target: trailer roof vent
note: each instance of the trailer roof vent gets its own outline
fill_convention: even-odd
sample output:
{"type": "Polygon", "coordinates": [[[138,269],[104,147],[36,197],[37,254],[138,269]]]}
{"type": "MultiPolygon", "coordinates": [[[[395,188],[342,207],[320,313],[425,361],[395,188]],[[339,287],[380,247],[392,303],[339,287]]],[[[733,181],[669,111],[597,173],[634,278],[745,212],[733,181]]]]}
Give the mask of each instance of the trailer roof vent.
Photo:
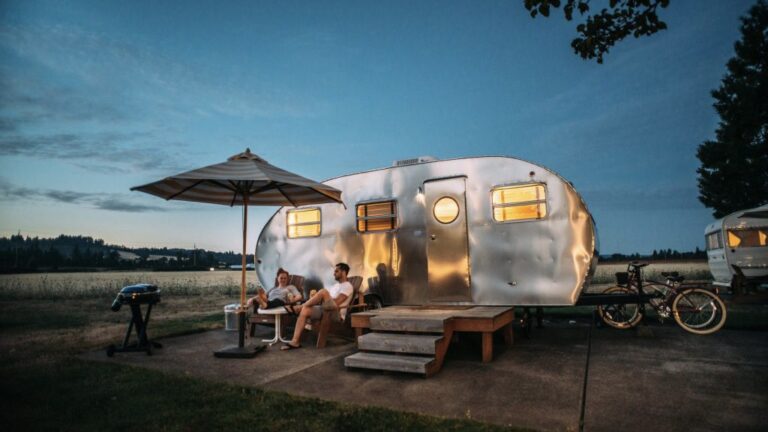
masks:
{"type": "Polygon", "coordinates": [[[420,156],[420,157],[408,159],[398,160],[394,161],[392,165],[394,167],[398,167],[402,166],[418,164],[423,163],[437,161],[438,159],[432,156],[420,156]]]}

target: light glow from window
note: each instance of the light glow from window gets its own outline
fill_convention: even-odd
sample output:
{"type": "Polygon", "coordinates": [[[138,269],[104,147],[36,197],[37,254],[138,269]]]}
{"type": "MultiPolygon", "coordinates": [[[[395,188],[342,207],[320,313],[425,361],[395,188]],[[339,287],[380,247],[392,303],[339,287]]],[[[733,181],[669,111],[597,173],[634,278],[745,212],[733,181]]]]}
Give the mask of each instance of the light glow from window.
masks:
{"type": "Polygon", "coordinates": [[[319,236],[321,232],[321,216],[320,209],[316,208],[310,209],[287,210],[287,222],[288,238],[314,237],[319,236]]]}
{"type": "Polygon", "coordinates": [[[728,245],[732,248],[755,247],[763,247],[768,246],[768,227],[763,227],[759,228],[733,230],[728,230],[728,245]]]}
{"type": "Polygon", "coordinates": [[[395,201],[386,201],[380,202],[362,204],[358,204],[356,208],[357,228],[358,232],[373,232],[394,230],[397,226],[397,214],[395,201]]]}
{"type": "Polygon", "coordinates": [[[447,197],[442,197],[434,203],[433,211],[434,217],[440,222],[444,224],[450,223],[456,220],[459,214],[459,205],[453,198],[447,197]]]}
{"type": "Polygon", "coordinates": [[[498,222],[544,219],[547,215],[546,194],[546,189],[544,184],[526,184],[524,185],[506,186],[493,189],[492,194],[493,217],[496,222],[498,222]]]}

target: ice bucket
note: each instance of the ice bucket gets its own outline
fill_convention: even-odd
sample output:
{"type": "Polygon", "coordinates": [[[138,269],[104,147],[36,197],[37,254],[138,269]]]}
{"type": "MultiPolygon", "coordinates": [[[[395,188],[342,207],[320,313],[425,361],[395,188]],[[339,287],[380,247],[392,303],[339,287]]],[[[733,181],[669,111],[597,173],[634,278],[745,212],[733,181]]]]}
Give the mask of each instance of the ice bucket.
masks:
{"type": "Polygon", "coordinates": [[[225,319],[225,331],[238,331],[238,320],[237,309],[241,306],[237,303],[233,304],[229,304],[224,307],[225,319]]]}

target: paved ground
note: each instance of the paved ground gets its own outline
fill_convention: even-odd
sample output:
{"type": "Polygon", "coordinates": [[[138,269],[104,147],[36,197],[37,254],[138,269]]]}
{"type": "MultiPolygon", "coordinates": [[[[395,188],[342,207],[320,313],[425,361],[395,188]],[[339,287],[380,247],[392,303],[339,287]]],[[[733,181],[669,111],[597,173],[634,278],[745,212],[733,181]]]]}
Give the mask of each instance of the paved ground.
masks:
{"type": "MultiPolygon", "coordinates": [[[[108,359],[102,351],[84,354],[88,359],[129,364],[212,380],[255,386],[355,404],[375,405],[445,417],[469,417],[483,421],[543,430],[578,430],[590,330],[587,321],[552,320],[542,329],[534,329],[530,339],[517,337],[514,346],[507,348],[498,340],[494,362],[482,364],[480,338],[464,334],[451,346],[443,370],[430,379],[405,374],[344,369],[342,357],[355,351],[354,344],[332,339],[324,350],[307,347],[294,351],[280,352],[277,345],[248,360],[215,359],[211,352],[235,342],[236,334],[218,331],[163,340],[164,348],[151,357],[138,353],[124,353],[108,359]]],[[[695,430],[699,431],[764,430],[768,420],[768,332],[722,331],[710,336],[690,335],[669,322],[664,326],[650,325],[640,332],[598,328],[591,330],[591,350],[584,421],[584,429],[590,431],[695,430]]]]}

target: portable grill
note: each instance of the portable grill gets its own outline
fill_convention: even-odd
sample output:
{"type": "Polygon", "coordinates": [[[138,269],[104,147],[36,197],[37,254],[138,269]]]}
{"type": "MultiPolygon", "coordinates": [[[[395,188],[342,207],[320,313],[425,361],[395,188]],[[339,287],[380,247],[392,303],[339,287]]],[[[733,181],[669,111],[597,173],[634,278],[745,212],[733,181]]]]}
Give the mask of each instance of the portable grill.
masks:
{"type": "Polygon", "coordinates": [[[128,325],[128,329],[124,338],[122,346],[118,347],[114,345],[110,345],[107,349],[107,356],[111,357],[117,352],[128,352],[145,351],[148,355],[152,355],[152,348],[161,348],[162,344],[149,340],[147,333],[147,329],[150,317],[151,310],[153,305],[160,302],[160,291],[157,286],[149,284],[137,284],[122,288],[116,297],[112,304],[111,309],[115,312],[119,311],[123,305],[128,305],[131,310],[131,319],[128,325]],[[135,327],[137,343],[130,343],[130,336],[135,327]],[[141,310],[142,303],[148,305],[145,315],[143,317],[141,310]]]}

